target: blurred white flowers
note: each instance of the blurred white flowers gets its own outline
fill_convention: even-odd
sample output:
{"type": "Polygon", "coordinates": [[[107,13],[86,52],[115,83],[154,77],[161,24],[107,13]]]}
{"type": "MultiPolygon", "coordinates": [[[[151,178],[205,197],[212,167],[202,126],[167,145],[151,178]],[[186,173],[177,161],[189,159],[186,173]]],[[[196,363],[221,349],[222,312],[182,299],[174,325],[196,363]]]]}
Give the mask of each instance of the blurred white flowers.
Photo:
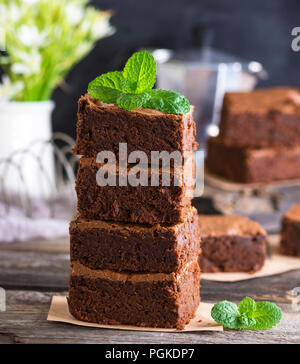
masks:
{"type": "Polygon", "coordinates": [[[69,3],[66,7],[66,16],[68,21],[72,24],[77,25],[82,19],[84,15],[84,11],[83,8],[75,4],[71,3],[69,3]]]}
{"type": "Polygon", "coordinates": [[[106,18],[99,18],[92,26],[91,30],[94,38],[98,38],[101,37],[102,34],[110,34],[112,33],[112,29],[110,25],[109,20],[106,18]]]}
{"type": "Polygon", "coordinates": [[[21,17],[23,12],[21,8],[17,6],[17,4],[12,0],[12,1],[7,4],[8,5],[2,4],[0,6],[0,19],[1,25],[13,22],[15,22],[19,21],[21,17]]]}
{"type": "Polygon", "coordinates": [[[7,101],[11,100],[13,97],[23,90],[24,86],[23,82],[19,81],[12,83],[8,76],[4,75],[2,79],[2,83],[0,85],[0,102],[7,101]]]}
{"type": "Polygon", "coordinates": [[[12,64],[11,69],[13,73],[27,75],[31,75],[39,73],[41,68],[41,63],[42,59],[41,55],[37,50],[33,49],[28,52],[21,51],[17,52],[16,53],[16,57],[18,58],[18,62],[12,64]]]}
{"type": "Polygon", "coordinates": [[[39,32],[38,28],[35,26],[22,25],[17,31],[17,36],[20,42],[22,42],[25,46],[30,47],[39,47],[45,43],[47,35],[46,31],[39,32]]]}
{"type": "Polygon", "coordinates": [[[61,83],[71,68],[89,53],[99,39],[113,34],[114,30],[110,23],[111,11],[102,11],[87,5],[90,0],[0,0],[0,49],[6,51],[0,55],[0,65],[6,75],[0,85],[0,100],[37,101],[46,100],[50,98],[54,88],[61,83]]]}

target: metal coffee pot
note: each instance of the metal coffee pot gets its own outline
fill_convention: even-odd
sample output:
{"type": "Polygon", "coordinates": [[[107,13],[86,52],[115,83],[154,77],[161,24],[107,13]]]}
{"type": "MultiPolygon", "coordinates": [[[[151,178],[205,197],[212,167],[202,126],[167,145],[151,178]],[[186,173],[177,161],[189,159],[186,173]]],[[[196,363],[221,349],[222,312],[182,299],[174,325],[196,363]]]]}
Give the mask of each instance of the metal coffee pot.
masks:
{"type": "Polygon", "coordinates": [[[158,65],[157,74],[157,88],[174,90],[185,95],[195,107],[195,112],[194,117],[197,124],[197,141],[202,148],[208,136],[216,136],[218,133],[218,126],[224,93],[228,91],[248,91],[253,89],[259,80],[267,77],[267,73],[259,62],[253,61],[245,61],[219,51],[207,46],[201,48],[187,49],[177,51],[173,51],[168,49],[149,49],[155,58],[158,65]]]}

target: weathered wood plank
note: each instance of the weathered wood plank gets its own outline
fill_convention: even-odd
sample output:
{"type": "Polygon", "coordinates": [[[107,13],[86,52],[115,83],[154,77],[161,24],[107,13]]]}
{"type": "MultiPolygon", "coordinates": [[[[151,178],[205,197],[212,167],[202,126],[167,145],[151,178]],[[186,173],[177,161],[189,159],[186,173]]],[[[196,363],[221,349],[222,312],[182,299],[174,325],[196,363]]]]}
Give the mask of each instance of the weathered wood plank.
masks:
{"type": "Polygon", "coordinates": [[[31,289],[33,288],[43,290],[65,290],[68,283],[68,276],[70,272],[69,254],[63,253],[55,253],[26,251],[10,251],[2,250],[0,254],[0,286],[9,289],[31,289]]]}
{"type": "Polygon", "coordinates": [[[175,343],[187,344],[208,343],[300,343],[300,313],[295,313],[291,312],[291,305],[285,304],[280,304],[286,315],[280,324],[274,329],[262,332],[248,331],[243,332],[227,331],[220,333],[207,332],[203,333],[162,333],[136,332],[100,329],[80,327],[59,323],[52,323],[46,321],[50,300],[54,293],[49,292],[44,293],[29,291],[8,291],[7,298],[8,303],[7,312],[0,314],[0,343],[107,343],[111,344],[126,343],[142,343],[157,344],[164,343],[168,344],[175,343]]]}

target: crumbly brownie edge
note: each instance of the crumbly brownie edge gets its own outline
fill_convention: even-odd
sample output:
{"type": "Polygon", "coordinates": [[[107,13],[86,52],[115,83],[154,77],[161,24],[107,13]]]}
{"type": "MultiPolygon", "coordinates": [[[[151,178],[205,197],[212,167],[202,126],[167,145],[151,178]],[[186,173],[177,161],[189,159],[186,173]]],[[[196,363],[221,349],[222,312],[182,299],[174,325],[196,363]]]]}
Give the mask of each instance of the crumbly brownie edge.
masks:
{"type": "Polygon", "coordinates": [[[246,93],[225,93],[221,115],[220,128],[220,136],[225,145],[234,146],[239,146],[255,148],[269,147],[292,146],[300,144],[300,115],[299,100],[300,96],[299,89],[291,88],[274,88],[257,90],[246,93]]]}
{"type": "Polygon", "coordinates": [[[286,217],[284,217],[282,221],[282,226],[280,246],[280,253],[286,255],[298,257],[300,257],[300,244],[299,240],[300,234],[300,223],[299,221],[295,221],[286,217]]]}
{"type": "Polygon", "coordinates": [[[188,192],[190,188],[183,183],[182,186],[151,186],[151,176],[149,175],[149,186],[108,186],[102,187],[96,184],[96,176],[98,169],[97,165],[93,162],[89,165],[80,163],[76,183],[76,189],[78,200],[78,210],[81,216],[88,219],[97,220],[107,220],[149,224],[166,223],[173,224],[184,221],[184,217],[191,204],[191,198],[188,192]]]}
{"type": "Polygon", "coordinates": [[[204,237],[202,239],[201,245],[202,253],[199,257],[200,268],[202,273],[233,272],[243,272],[254,273],[260,270],[264,265],[266,257],[266,235],[257,235],[255,236],[226,236],[204,237]]]}
{"type": "Polygon", "coordinates": [[[205,164],[207,171],[214,175],[219,176],[228,180],[241,183],[268,183],[276,181],[300,178],[300,170],[298,167],[300,164],[300,147],[288,148],[278,148],[256,149],[252,149],[240,147],[226,146],[219,138],[210,138],[208,142],[208,150],[205,164]]]}
{"type": "Polygon", "coordinates": [[[200,232],[197,211],[193,208],[191,208],[184,222],[173,226],[163,226],[159,225],[140,227],[137,228],[137,225],[107,222],[96,223],[93,226],[93,221],[87,222],[83,219],[78,218],[71,222],[70,227],[70,251],[71,261],[78,261],[92,269],[110,269],[120,271],[137,271],[164,272],[168,273],[179,270],[188,262],[196,259],[200,252],[200,232]]]}
{"type": "Polygon", "coordinates": [[[106,150],[114,152],[117,157],[118,155],[119,143],[127,143],[128,154],[134,151],[139,150],[145,152],[150,161],[151,155],[151,151],[160,151],[164,150],[170,152],[177,150],[181,152],[185,150],[191,151],[197,149],[197,144],[195,140],[196,130],[195,123],[192,118],[192,111],[188,114],[179,115],[167,114],[153,110],[149,113],[140,110],[128,111],[115,107],[102,107],[95,104],[88,95],[80,97],[78,104],[78,115],[76,144],[73,150],[74,154],[81,155],[88,157],[96,157],[99,151],[106,150]]]}
{"type": "Polygon", "coordinates": [[[72,275],[70,280],[68,301],[70,313],[79,320],[104,324],[123,324],[147,327],[155,327],[183,329],[185,326],[195,314],[200,301],[199,289],[200,285],[200,271],[197,261],[187,266],[186,271],[179,276],[174,274],[169,275],[169,278],[152,282],[151,280],[134,282],[129,280],[121,281],[72,275]]]}

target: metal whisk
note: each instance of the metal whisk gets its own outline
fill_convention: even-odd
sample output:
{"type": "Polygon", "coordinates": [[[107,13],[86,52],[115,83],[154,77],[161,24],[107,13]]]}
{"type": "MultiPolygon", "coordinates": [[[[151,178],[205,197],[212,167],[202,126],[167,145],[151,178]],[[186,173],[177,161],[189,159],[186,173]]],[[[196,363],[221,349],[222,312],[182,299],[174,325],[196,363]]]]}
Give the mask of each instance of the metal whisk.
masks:
{"type": "Polygon", "coordinates": [[[75,180],[75,172],[78,158],[72,154],[72,148],[75,142],[73,138],[63,133],[54,133],[51,140],[37,140],[26,148],[21,150],[16,151],[8,157],[0,160],[0,199],[5,207],[2,213],[9,214],[11,207],[17,203],[27,217],[33,217],[33,202],[35,198],[32,193],[32,187],[24,174],[24,168],[29,159],[37,178],[45,184],[48,194],[41,199],[48,204],[50,218],[56,216],[55,203],[59,198],[64,200],[66,207],[73,216],[76,210],[76,196],[74,188],[75,180]],[[55,179],[51,178],[51,171],[46,169],[44,163],[46,153],[55,161],[55,167],[53,173],[55,179]],[[16,179],[19,179],[19,184],[23,188],[11,189],[10,182],[16,179]]]}

